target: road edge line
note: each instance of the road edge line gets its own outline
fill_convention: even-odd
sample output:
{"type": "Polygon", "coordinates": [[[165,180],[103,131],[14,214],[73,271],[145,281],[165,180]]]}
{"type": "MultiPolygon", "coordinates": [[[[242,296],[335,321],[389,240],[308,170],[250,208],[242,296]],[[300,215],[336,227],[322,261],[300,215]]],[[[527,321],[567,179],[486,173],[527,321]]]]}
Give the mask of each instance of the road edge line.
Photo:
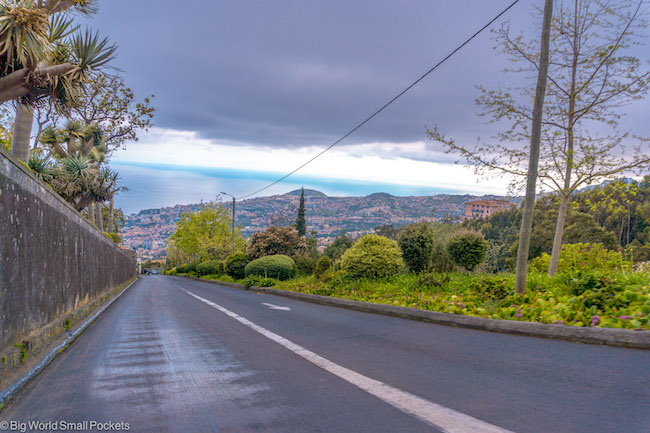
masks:
{"type": "Polygon", "coordinates": [[[102,307],[73,332],[69,332],[66,338],[49,352],[45,356],[41,361],[21,378],[0,392],[0,412],[12,398],[32,380],[51,362],[61,353],[102,313],[134,284],[140,279],[136,277],[136,279],[132,282],[111,300],[102,307]]]}
{"type": "Polygon", "coordinates": [[[198,281],[303,301],[312,303],[343,308],[375,314],[379,314],[443,325],[516,335],[566,341],[586,344],[599,345],[632,349],[650,350],[650,330],[636,330],[617,328],[605,328],[577,327],[566,325],[495,319],[489,319],[480,317],[459,315],[392,305],[351,300],[340,298],[252,286],[248,287],[242,284],[217,281],[186,276],[176,276],[198,281]]]}
{"type": "Polygon", "coordinates": [[[281,336],[224,307],[172,283],[172,285],[194,298],[212,307],[249,328],[329,373],[334,375],[384,402],[430,426],[437,428],[446,433],[469,433],[473,432],[496,433],[514,433],[514,432],[431,401],[344,367],[281,336]]]}

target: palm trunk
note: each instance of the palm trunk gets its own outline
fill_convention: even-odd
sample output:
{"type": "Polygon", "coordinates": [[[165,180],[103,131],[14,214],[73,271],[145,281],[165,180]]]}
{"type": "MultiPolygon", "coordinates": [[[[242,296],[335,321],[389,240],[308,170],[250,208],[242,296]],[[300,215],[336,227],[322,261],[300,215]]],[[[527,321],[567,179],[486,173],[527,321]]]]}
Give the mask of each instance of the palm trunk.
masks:
{"type": "Polygon", "coordinates": [[[546,0],[545,4],[541,40],[541,46],[539,68],[533,112],[533,117],[531,133],[531,141],[525,200],[518,247],[516,271],[515,292],[519,294],[524,294],[526,289],[527,269],[533,218],[540,149],[544,99],[545,95],[549,60],[550,33],[552,16],[553,0],[546,0]]]}
{"type": "Polygon", "coordinates": [[[115,233],[116,231],[114,225],[114,214],[113,216],[114,208],[114,197],[111,197],[109,204],[108,215],[107,227],[107,231],[111,233],[115,233]]]}
{"type": "Polygon", "coordinates": [[[97,226],[101,231],[104,231],[103,224],[103,218],[102,214],[101,203],[96,201],[95,206],[95,212],[96,216],[97,226]]]}
{"type": "Polygon", "coordinates": [[[28,162],[29,158],[31,133],[34,116],[34,109],[32,105],[24,104],[18,101],[17,104],[13,135],[11,153],[18,159],[24,162],[28,162]]]}
{"type": "Polygon", "coordinates": [[[71,134],[67,145],[68,150],[68,154],[72,156],[77,156],[76,138],[71,134]]]}
{"type": "Polygon", "coordinates": [[[90,203],[92,204],[88,205],[88,219],[93,223],[97,222],[96,221],[95,216],[95,208],[94,203],[90,203]]]}

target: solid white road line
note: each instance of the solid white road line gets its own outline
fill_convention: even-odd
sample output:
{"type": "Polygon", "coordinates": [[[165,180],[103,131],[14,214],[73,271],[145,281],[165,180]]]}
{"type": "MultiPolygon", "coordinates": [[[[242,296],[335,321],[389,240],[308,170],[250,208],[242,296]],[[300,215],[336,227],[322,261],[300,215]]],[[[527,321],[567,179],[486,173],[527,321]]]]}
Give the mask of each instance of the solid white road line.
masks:
{"type": "Polygon", "coordinates": [[[316,365],[378,398],[400,410],[448,433],[514,433],[507,430],[429,401],[376,380],[370,378],[332,362],[272,332],[225,308],[174,284],[178,288],[191,296],[220,311],[316,365]]]}
{"type": "Polygon", "coordinates": [[[286,307],[274,305],[275,304],[266,303],[262,303],[262,305],[264,305],[270,308],[270,309],[277,310],[290,311],[291,309],[290,307],[286,307]]]}

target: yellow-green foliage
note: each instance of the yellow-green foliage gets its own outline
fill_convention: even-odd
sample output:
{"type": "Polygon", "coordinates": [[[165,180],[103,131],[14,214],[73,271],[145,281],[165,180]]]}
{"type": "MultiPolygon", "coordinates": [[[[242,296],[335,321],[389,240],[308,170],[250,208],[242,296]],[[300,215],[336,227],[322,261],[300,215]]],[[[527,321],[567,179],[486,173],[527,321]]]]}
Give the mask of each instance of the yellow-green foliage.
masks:
{"type": "Polygon", "coordinates": [[[402,258],[402,253],[396,241],[378,235],[370,234],[362,237],[350,248],[345,252],[341,258],[341,269],[351,276],[360,277],[382,277],[399,273],[404,267],[404,262],[402,258]]]}
{"type": "MultiPolygon", "coordinates": [[[[205,205],[203,209],[194,213],[183,213],[176,225],[176,229],[169,239],[169,250],[168,255],[174,264],[198,262],[209,260],[224,260],[231,252],[232,246],[231,217],[231,210],[220,203],[211,202],[205,205]]],[[[235,233],[235,251],[243,252],[246,247],[246,243],[241,234],[240,230],[236,228],[235,233]]]]}
{"type": "MultiPolygon", "coordinates": [[[[631,270],[631,264],[623,258],[622,252],[607,250],[602,244],[578,243],[576,244],[566,244],[562,246],[559,261],[558,272],[599,270],[614,271],[631,270]]],[[[530,271],[547,272],[551,256],[545,253],[531,261],[530,266],[530,271]]]]}
{"type": "Polygon", "coordinates": [[[121,237],[117,234],[115,233],[105,232],[105,236],[106,234],[114,243],[118,244],[122,242],[121,237]]]}
{"type": "Polygon", "coordinates": [[[298,278],[276,284],[278,289],[377,303],[402,306],[462,315],[499,319],[580,326],[638,329],[650,329],[650,273],[592,271],[567,273],[551,277],[544,273],[532,273],[528,275],[526,295],[522,296],[514,294],[514,274],[508,273],[490,275],[451,272],[416,275],[412,273],[386,277],[382,279],[358,279],[337,275],[326,281],[312,277],[298,278]]]}

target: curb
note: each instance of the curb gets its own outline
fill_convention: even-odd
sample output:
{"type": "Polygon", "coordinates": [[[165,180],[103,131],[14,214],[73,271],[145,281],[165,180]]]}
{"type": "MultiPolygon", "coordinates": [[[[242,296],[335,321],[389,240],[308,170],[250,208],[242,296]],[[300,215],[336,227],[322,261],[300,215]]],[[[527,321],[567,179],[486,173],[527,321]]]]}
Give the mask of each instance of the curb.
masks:
{"type": "Polygon", "coordinates": [[[75,339],[102,313],[134,284],[140,279],[137,278],[132,282],[111,300],[83,323],[82,325],[73,332],[69,332],[65,340],[52,349],[40,362],[20,379],[5,389],[0,392],[0,412],[8,401],[12,398],[30,381],[44,368],[75,339]]]}
{"type": "Polygon", "coordinates": [[[534,323],[535,322],[515,321],[458,315],[398,306],[372,303],[275,289],[271,288],[249,287],[240,284],[223,282],[192,277],[181,277],[208,283],[274,295],[323,305],[332,306],[376,314],[380,314],[414,320],[444,325],[524,336],[561,340],[589,344],[636,349],[650,350],[650,331],[613,328],[576,327],[567,325],[534,323]]]}

